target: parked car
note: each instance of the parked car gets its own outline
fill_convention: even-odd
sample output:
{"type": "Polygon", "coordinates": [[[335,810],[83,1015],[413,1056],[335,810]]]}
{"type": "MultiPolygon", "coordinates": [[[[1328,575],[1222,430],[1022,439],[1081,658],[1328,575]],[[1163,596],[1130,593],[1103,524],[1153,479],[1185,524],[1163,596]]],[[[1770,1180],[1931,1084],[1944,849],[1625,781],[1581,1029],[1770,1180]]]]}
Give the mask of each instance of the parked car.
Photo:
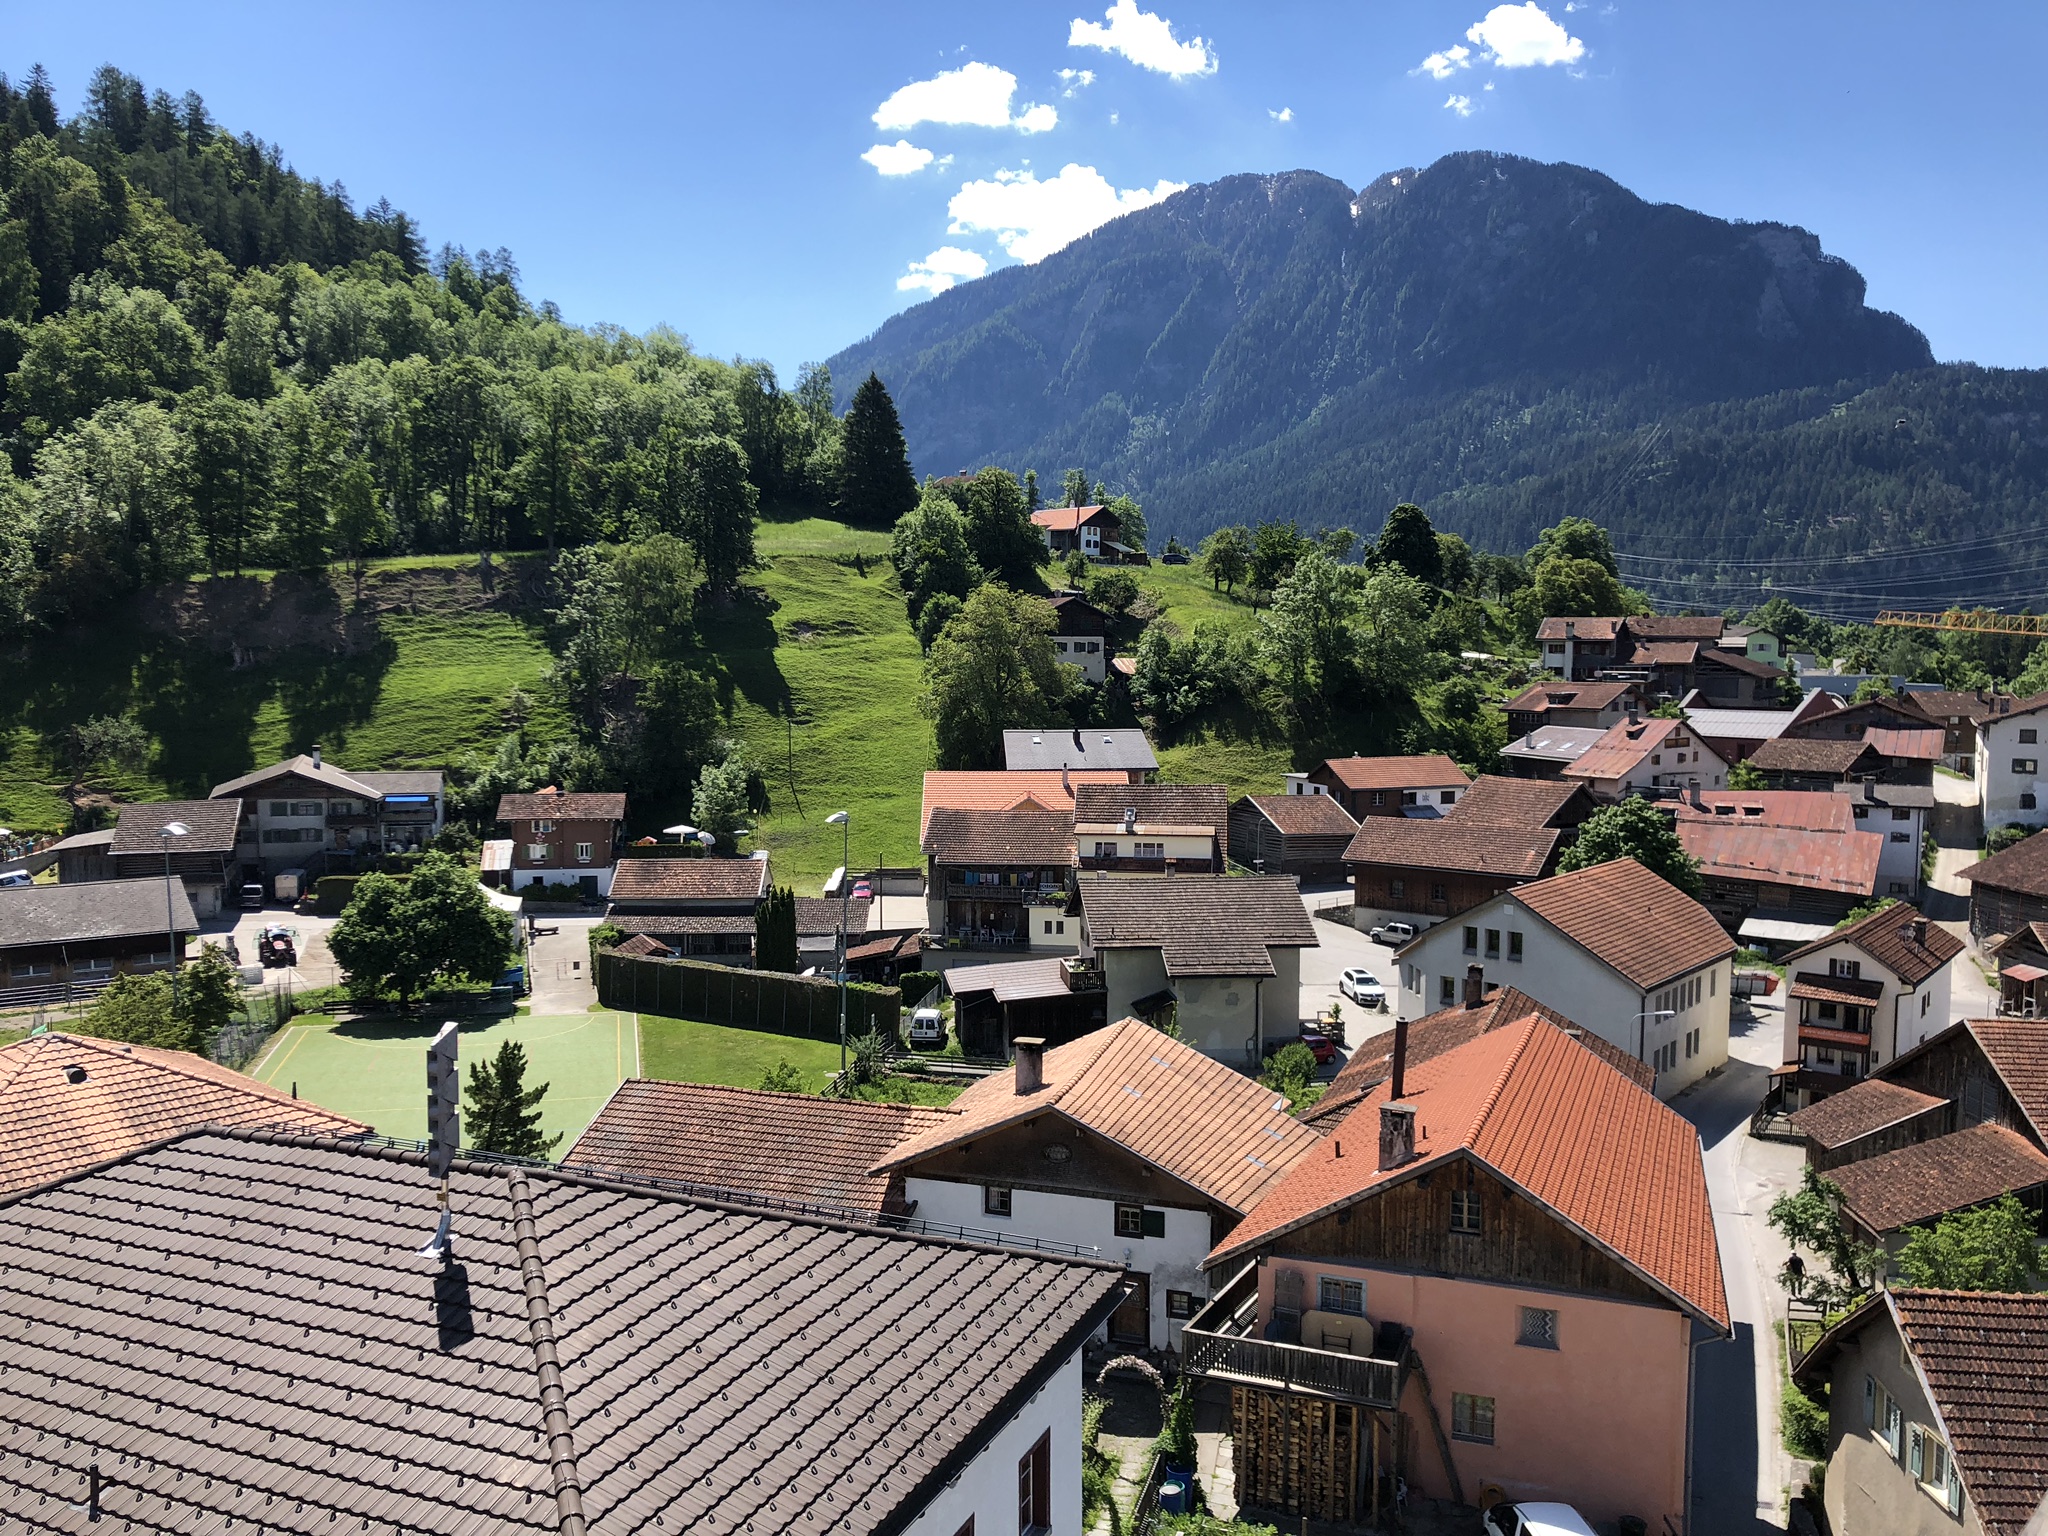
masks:
{"type": "Polygon", "coordinates": [[[1318,1030],[1303,1028],[1300,1034],[1300,1042],[1311,1050],[1318,1065],[1324,1065],[1334,1060],[1337,1054],[1337,1046],[1335,1041],[1318,1030]]]}
{"type": "Polygon", "coordinates": [[[17,870],[0,873],[0,888],[31,886],[34,880],[26,871],[17,870]]]}
{"type": "Polygon", "coordinates": [[[1494,1505],[1482,1515],[1482,1526],[1485,1536],[1595,1536],[1593,1528],[1572,1506],[1559,1503],[1534,1503],[1520,1504],[1506,1502],[1494,1505]]]}
{"type": "Polygon", "coordinates": [[[851,900],[871,900],[873,895],[871,880],[863,878],[854,883],[851,893],[851,900]]]}
{"type": "Polygon", "coordinates": [[[245,911],[260,911],[264,905],[264,886],[260,883],[247,883],[240,887],[240,908],[245,911]]]}
{"type": "Polygon", "coordinates": [[[1372,928],[1368,936],[1373,942],[1399,948],[1415,938],[1417,931],[1412,924],[1396,921],[1372,928]]]}
{"type": "Polygon", "coordinates": [[[946,1027],[940,1010],[932,1007],[921,1007],[914,1010],[911,1016],[908,1032],[909,1043],[913,1049],[943,1049],[946,1043],[946,1027]]]}
{"type": "Polygon", "coordinates": [[[1384,1009],[1386,1005],[1386,994],[1383,986],[1372,972],[1363,968],[1347,968],[1340,977],[1340,993],[1369,1008],[1384,1009]]]}

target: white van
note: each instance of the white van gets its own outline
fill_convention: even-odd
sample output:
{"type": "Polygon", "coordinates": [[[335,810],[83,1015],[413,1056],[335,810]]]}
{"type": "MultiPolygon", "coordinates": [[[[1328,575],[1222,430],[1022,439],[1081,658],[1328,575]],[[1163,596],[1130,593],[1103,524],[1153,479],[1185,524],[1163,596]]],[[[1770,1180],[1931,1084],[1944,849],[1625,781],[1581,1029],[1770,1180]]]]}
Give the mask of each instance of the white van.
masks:
{"type": "Polygon", "coordinates": [[[910,1046],[914,1049],[943,1049],[946,1043],[946,1027],[940,1010],[932,1007],[921,1007],[914,1010],[909,1023],[908,1036],[910,1046]]]}

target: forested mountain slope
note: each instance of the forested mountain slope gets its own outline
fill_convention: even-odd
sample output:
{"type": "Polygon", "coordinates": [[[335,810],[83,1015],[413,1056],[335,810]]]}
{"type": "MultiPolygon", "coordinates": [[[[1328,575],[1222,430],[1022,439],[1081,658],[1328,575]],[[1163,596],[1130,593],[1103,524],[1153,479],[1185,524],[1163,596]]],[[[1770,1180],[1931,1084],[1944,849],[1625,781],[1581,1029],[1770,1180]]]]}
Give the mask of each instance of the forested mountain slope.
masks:
{"type": "MultiPolygon", "coordinates": [[[[2043,375],[1935,366],[1924,338],[1900,317],[1865,307],[1862,277],[1796,227],[1733,223],[1642,200],[1591,170],[1471,152],[1381,177],[1359,194],[1315,173],[1229,177],[1115,221],[1035,266],[1008,268],[922,303],[829,361],[841,380],[878,370],[897,398],[920,472],[1075,464],[1144,501],[1155,540],[1268,517],[1373,530],[1396,501],[1422,501],[1438,524],[1489,548],[1519,548],[1559,517],[1585,511],[1610,526],[1620,549],[1681,562],[1644,568],[1669,577],[1715,564],[1754,591],[1764,569],[1725,563],[1941,543],[1963,531],[2020,533],[2043,518],[2043,375]]],[[[1866,574],[1951,577],[1966,594],[1983,563],[1900,559],[1866,574]]],[[[1793,581],[1816,567],[1793,560],[1778,574],[1793,581]]]]}

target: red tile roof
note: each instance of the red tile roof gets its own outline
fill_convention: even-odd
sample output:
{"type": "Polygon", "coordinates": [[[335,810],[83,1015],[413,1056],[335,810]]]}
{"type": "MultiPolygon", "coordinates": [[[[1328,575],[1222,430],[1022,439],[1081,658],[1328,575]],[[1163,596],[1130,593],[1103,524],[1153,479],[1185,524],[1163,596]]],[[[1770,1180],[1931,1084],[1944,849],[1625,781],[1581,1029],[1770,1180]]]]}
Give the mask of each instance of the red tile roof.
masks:
{"type": "Polygon", "coordinates": [[[1965,946],[1954,934],[1923,917],[1915,906],[1898,901],[1836,930],[1825,938],[1789,952],[1783,959],[1788,965],[1836,943],[1847,942],[1891,970],[1908,986],[1916,986],[1961,954],[1965,946]]]}
{"type": "Polygon", "coordinates": [[[2048,1155],[2004,1125],[1985,1123],[1837,1167],[1827,1174],[1840,1190],[1845,1210],[1868,1231],[1880,1236],[2015,1192],[2048,1184],[2048,1155]]]}
{"type": "Polygon", "coordinates": [[[1128,785],[1128,773],[1116,770],[1031,770],[1003,771],[930,770],[924,774],[920,832],[920,842],[933,810],[942,806],[960,809],[1036,809],[1071,812],[1074,807],[1074,785],[1128,785]]]}
{"type": "Polygon", "coordinates": [[[1681,816],[1674,826],[1685,853],[1700,862],[1702,875],[1867,897],[1875,891],[1884,839],[1881,833],[1858,831],[1816,831],[1735,818],[1681,816]]]}
{"type": "Polygon", "coordinates": [[[1287,1232],[1457,1155],[1472,1155],[1715,1328],[1727,1331],[1729,1316],[1697,1132],[1668,1106],[1542,1017],[1534,1015],[1438,1055],[1408,1072],[1406,1103],[1417,1106],[1416,1160],[1387,1172],[1378,1168],[1379,1114],[1390,1085],[1378,1086],[1264,1198],[1204,1264],[1211,1268],[1274,1242],[1287,1232]]]}
{"type": "MultiPolygon", "coordinates": [[[[1280,795],[1247,795],[1240,803],[1250,805],[1284,836],[1340,836],[1348,838],[1355,833],[1358,824],[1333,797],[1325,795],[1280,795]]],[[[1396,818],[1374,818],[1392,821],[1396,818]]]]}
{"type": "Polygon", "coordinates": [[[1000,1128],[1054,1112],[1113,1142],[1231,1210],[1246,1211],[1318,1142],[1316,1135],[1289,1115],[1285,1100],[1253,1080],[1135,1019],[1126,1019],[1043,1054],[1044,1086],[1031,1094],[1017,1094],[1014,1067],[972,1084],[951,1106],[958,1117],[904,1142],[877,1165],[877,1172],[903,1168],[1000,1128]]]}
{"type": "Polygon", "coordinates": [[[1358,756],[1328,759],[1323,766],[1346,788],[1355,791],[1406,789],[1462,788],[1470,781],[1453,760],[1441,754],[1402,756],[1358,756]]]}
{"type": "MultiPolygon", "coordinates": [[[[1683,720],[1640,716],[1636,721],[1622,720],[1609,727],[1602,737],[1563,770],[1565,778],[1575,780],[1621,780],[1641,766],[1652,754],[1664,752],[1669,737],[1682,733],[1688,742],[1685,748],[1688,763],[1670,765],[1673,770],[1696,768],[1693,753],[1702,752],[1718,766],[1721,760],[1704,745],[1699,733],[1683,720]]],[[[1698,763],[1697,771],[1705,771],[1706,764],[1698,763]]]]}
{"type": "Polygon", "coordinates": [[[769,884],[769,867],[767,859],[730,859],[679,856],[622,859],[615,872],[609,899],[615,904],[648,901],[691,901],[741,903],[756,901],[766,894],[769,884]]]}
{"type": "Polygon", "coordinates": [[[1792,1128],[1824,1150],[1832,1150],[1892,1125],[1942,1107],[1950,1102],[1880,1078],[1866,1078],[1843,1090],[1830,1094],[1791,1115],[1792,1128]]]}
{"type": "Polygon", "coordinates": [[[1647,988],[1734,953],[1735,944],[1704,907],[1632,859],[1622,859],[1522,886],[1509,899],[1522,904],[1639,987],[1647,988]]]}
{"type": "Polygon", "coordinates": [[[365,1133],[371,1128],[192,1054],[59,1033],[33,1034],[0,1050],[0,1194],[65,1177],[203,1125],[267,1126],[341,1137],[365,1133]]]}

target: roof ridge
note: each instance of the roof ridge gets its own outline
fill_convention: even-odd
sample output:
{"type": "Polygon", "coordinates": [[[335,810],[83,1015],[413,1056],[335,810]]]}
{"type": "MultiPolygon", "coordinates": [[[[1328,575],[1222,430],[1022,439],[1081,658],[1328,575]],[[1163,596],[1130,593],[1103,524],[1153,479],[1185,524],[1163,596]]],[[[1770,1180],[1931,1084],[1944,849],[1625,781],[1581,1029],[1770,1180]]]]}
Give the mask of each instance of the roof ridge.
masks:
{"type": "Polygon", "coordinates": [[[583,1508],[580,1472],[555,1341],[552,1307],[544,1264],[541,1255],[531,1193],[524,1168],[513,1164],[506,1168],[506,1186],[513,1205],[513,1229],[527,1314],[529,1344],[533,1351],[548,1448],[550,1474],[563,1536],[584,1536],[589,1524],[583,1508]]]}
{"type": "Polygon", "coordinates": [[[1507,1054],[1493,1084],[1470,1123],[1459,1144],[1467,1150],[1472,1151],[1496,1108],[1519,1062],[1535,1036],[1535,1025],[1549,1023],[1538,1013],[1533,1012],[1505,1028],[1521,1028],[1522,1037],[1507,1054]]]}

